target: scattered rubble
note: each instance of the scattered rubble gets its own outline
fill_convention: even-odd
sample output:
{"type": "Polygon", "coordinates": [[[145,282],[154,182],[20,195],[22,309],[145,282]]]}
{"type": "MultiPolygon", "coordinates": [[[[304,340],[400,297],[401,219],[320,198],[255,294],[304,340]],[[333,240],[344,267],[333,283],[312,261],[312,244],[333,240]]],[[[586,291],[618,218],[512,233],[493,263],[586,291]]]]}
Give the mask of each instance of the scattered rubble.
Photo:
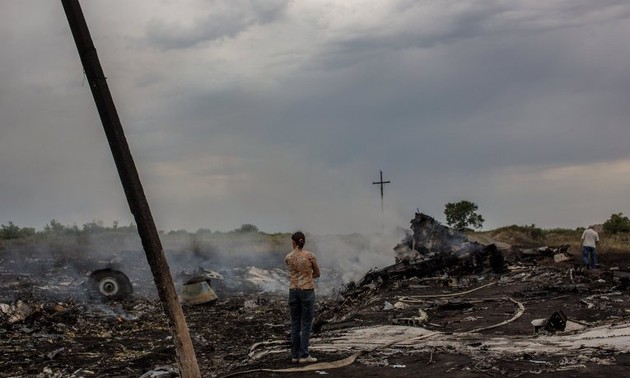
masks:
{"type": "Polygon", "coordinates": [[[212,280],[223,280],[223,276],[216,272],[200,267],[195,275],[184,283],[181,290],[180,299],[183,304],[190,305],[196,305],[210,303],[217,301],[218,297],[212,288],[211,283],[212,280]]]}
{"type": "MultiPolygon", "coordinates": [[[[584,271],[568,247],[544,247],[523,251],[498,243],[476,243],[419,213],[412,222],[412,233],[398,245],[393,266],[369,271],[360,281],[347,283],[329,296],[319,295],[316,321],[310,349],[320,362],[306,366],[291,364],[289,356],[289,315],[286,300],[287,278],[280,255],[276,267],[241,266],[229,271],[193,270],[178,276],[183,300],[185,287],[204,282],[216,293],[215,300],[183,307],[201,370],[206,377],[228,377],[247,372],[247,377],[267,377],[281,371],[285,377],[303,376],[304,371],[339,377],[372,376],[414,377],[419,374],[436,377],[467,376],[527,376],[624,375],[630,362],[630,295],[625,268],[584,271]]],[[[84,294],[91,281],[89,271],[77,279],[65,265],[57,264],[40,275],[12,273],[10,260],[0,264],[0,375],[12,377],[178,377],[174,347],[160,303],[150,292],[150,285],[138,271],[128,271],[133,292],[121,299],[95,300],[84,294]]]]}

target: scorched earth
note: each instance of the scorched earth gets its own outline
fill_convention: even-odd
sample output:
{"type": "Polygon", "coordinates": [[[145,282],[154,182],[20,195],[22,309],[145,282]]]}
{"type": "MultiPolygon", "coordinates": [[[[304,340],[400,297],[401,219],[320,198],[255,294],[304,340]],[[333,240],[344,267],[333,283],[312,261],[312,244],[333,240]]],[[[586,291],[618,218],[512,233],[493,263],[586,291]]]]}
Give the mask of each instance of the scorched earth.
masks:
{"type": "MultiPolygon", "coordinates": [[[[318,297],[317,314],[310,352],[320,360],[312,365],[292,364],[289,355],[289,318],[284,289],[269,289],[286,287],[284,266],[235,266],[221,273],[226,279],[211,281],[219,299],[207,304],[183,306],[202,374],[206,377],[246,376],[251,377],[288,377],[326,375],[338,377],[405,377],[428,376],[442,377],[601,376],[625,376],[630,362],[630,295],[625,267],[630,266],[630,261],[622,255],[601,262],[600,270],[583,271],[576,251],[541,246],[527,252],[499,243],[504,269],[493,267],[486,258],[473,261],[441,259],[431,273],[419,268],[446,251],[420,249],[417,242],[398,256],[405,256],[387,269],[369,271],[362,279],[318,297]]],[[[0,377],[178,377],[175,351],[160,302],[156,299],[146,271],[129,273],[135,292],[125,299],[105,301],[76,294],[86,290],[86,279],[78,280],[68,271],[89,270],[93,261],[52,261],[31,251],[24,258],[42,267],[39,274],[16,273],[23,261],[5,253],[0,261],[0,377]]],[[[422,236],[417,229],[402,245],[422,236]]]]}

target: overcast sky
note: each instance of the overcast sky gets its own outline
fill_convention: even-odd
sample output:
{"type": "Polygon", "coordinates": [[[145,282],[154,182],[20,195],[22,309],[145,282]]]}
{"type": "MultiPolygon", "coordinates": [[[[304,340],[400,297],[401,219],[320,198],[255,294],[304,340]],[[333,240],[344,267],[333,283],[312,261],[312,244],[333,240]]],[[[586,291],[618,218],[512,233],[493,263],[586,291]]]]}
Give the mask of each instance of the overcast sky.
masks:
{"type": "MultiPolygon", "coordinates": [[[[141,0],[129,1],[91,0],[81,4],[158,228],[162,230],[231,230],[250,223],[267,232],[289,232],[299,229],[313,233],[379,232],[380,228],[408,227],[417,209],[444,222],[444,204],[467,199],[478,204],[485,230],[513,224],[571,228],[602,222],[618,211],[630,216],[630,44],[630,3],[626,0],[488,0],[470,1],[448,0],[141,0]],[[386,179],[383,219],[380,206],[379,169],[386,179]]],[[[100,221],[107,225],[133,222],[60,0],[49,0],[0,1],[0,223],[40,229],[52,219],[68,225],[100,221]]]]}

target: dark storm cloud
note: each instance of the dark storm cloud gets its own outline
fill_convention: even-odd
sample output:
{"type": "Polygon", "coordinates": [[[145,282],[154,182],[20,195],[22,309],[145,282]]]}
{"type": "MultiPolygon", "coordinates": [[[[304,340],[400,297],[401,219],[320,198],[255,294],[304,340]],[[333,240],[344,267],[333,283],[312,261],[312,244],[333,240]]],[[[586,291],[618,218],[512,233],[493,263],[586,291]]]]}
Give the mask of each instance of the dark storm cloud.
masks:
{"type": "Polygon", "coordinates": [[[382,22],[352,29],[342,29],[337,39],[330,42],[313,63],[322,68],[344,67],[358,63],[365,59],[376,58],[410,49],[428,49],[483,38],[495,38],[510,43],[516,43],[524,37],[562,29],[568,29],[605,23],[630,18],[630,8],[626,1],[620,0],[611,0],[599,2],[585,1],[532,3],[528,2],[483,1],[473,2],[444,1],[431,2],[413,1],[398,1],[394,11],[383,16],[382,22]]]}
{"type": "Polygon", "coordinates": [[[254,25],[270,23],[281,17],[291,0],[276,0],[260,2],[252,0],[215,0],[206,2],[205,9],[199,13],[207,15],[196,17],[192,20],[183,21],[171,21],[160,19],[154,19],[149,22],[146,32],[149,43],[164,49],[183,49],[192,47],[201,43],[233,37],[246,30],[254,25]]]}
{"type": "Polygon", "coordinates": [[[440,169],[481,169],[488,166],[540,164],[550,159],[558,163],[603,158],[611,153],[618,157],[623,156],[623,129],[618,122],[609,122],[605,129],[615,136],[607,151],[602,148],[590,148],[602,129],[588,126],[602,123],[598,118],[628,113],[620,100],[628,96],[627,79],[614,83],[605,83],[611,70],[623,75],[623,60],[605,59],[615,54],[617,44],[599,45],[600,40],[617,40],[621,45],[623,37],[612,34],[598,37],[589,36],[600,25],[611,20],[628,18],[628,5],[621,2],[610,2],[594,6],[590,3],[563,4],[557,9],[542,8],[537,12],[508,12],[505,5],[490,9],[465,9],[432,34],[425,35],[409,27],[399,34],[381,35],[381,30],[369,30],[354,34],[325,49],[317,66],[324,71],[351,66],[343,75],[349,78],[347,88],[342,80],[329,86],[330,90],[315,94],[297,108],[294,119],[314,120],[309,140],[326,140],[333,144],[327,157],[356,153],[348,143],[360,135],[372,138],[379,147],[408,151],[423,145],[430,148],[417,148],[417,159],[429,158],[434,152],[456,148],[458,152],[441,161],[440,169]],[[594,30],[575,30],[574,26],[585,20],[594,30]],[[433,56],[423,53],[430,46],[438,46],[433,56]],[[461,159],[461,155],[474,155],[476,159],[461,159]],[[339,66],[338,59],[343,59],[346,63],[339,66]],[[544,35],[553,29],[554,35],[544,35]]]}
{"type": "MultiPolygon", "coordinates": [[[[386,223],[404,227],[417,207],[439,218],[444,203],[466,198],[477,203],[491,225],[517,224],[566,225],[597,223],[612,212],[624,211],[630,156],[627,151],[630,86],[626,37],[630,32],[630,4],[625,1],[340,1],[126,1],[122,12],[114,12],[109,1],[90,0],[82,4],[159,228],[229,230],[249,222],[269,231],[303,228],[311,232],[362,232],[380,224],[378,187],[371,185],[381,168],[392,183],[385,188],[386,223]],[[602,195],[580,182],[586,172],[594,176],[602,195]]],[[[21,225],[38,225],[53,218],[80,224],[97,219],[127,223],[128,211],[60,3],[40,0],[0,3],[3,54],[0,58],[0,168],[1,224],[11,220],[21,225]]]]}

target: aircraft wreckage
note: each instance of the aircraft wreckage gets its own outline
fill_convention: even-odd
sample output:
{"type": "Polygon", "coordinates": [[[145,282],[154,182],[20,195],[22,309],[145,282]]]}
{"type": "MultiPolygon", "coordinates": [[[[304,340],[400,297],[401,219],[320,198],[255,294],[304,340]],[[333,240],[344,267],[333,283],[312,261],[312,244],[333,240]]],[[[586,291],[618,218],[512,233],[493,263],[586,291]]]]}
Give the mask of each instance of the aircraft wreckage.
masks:
{"type": "MultiPolygon", "coordinates": [[[[630,293],[626,275],[627,253],[614,263],[606,255],[597,271],[581,271],[579,258],[561,259],[567,246],[521,249],[490,240],[495,244],[478,243],[418,212],[412,221],[410,233],[395,247],[394,265],[369,271],[361,280],[345,285],[341,291],[327,295],[319,293],[311,351],[322,362],[305,366],[290,364],[288,334],[290,324],[286,300],[287,276],[281,259],[269,270],[243,265],[234,270],[220,270],[222,277],[205,270],[185,269],[177,281],[191,290],[188,305],[200,297],[197,290],[212,278],[218,297],[204,305],[183,306],[204,376],[225,378],[240,375],[263,377],[279,371],[295,377],[306,370],[343,377],[362,376],[415,377],[419,374],[437,377],[468,376],[622,376],[630,363],[630,293]]],[[[74,267],[32,256],[30,266],[36,263],[47,269],[17,273],[21,260],[8,257],[0,257],[0,360],[4,366],[0,375],[32,377],[95,377],[99,376],[176,377],[178,373],[172,345],[159,302],[154,298],[144,267],[125,264],[134,292],[123,300],[84,301],[85,276],[74,277],[74,267]]],[[[130,291],[126,281],[110,270],[93,272],[88,281],[96,294],[110,297],[130,291]]]]}
{"type": "Polygon", "coordinates": [[[408,234],[394,249],[396,256],[396,263],[383,268],[371,270],[358,282],[358,286],[368,284],[377,279],[383,280],[396,278],[419,277],[439,274],[453,276],[478,273],[489,267],[494,273],[500,273],[506,270],[505,260],[502,253],[495,244],[485,245],[470,240],[462,233],[440,224],[433,218],[425,214],[417,212],[411,222],[411,228],[414,234],[408,234]]]}

